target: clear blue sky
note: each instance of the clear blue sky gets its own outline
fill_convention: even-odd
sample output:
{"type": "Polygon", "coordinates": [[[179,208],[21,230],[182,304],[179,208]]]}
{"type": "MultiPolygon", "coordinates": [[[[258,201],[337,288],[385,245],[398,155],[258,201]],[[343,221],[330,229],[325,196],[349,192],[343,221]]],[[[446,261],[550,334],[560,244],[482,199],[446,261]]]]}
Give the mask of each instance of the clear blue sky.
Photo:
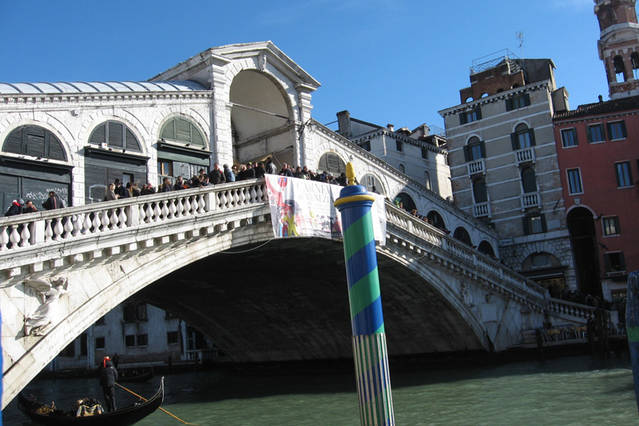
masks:
{"type": "Polygon", "coordinates": [[[557,84],[569,90],[571,107],[596,101],[598,93],[608,98],[604,69],[598,57],[596,45],[599,33],[592,0],[484,0],[480,1],[382,0],[216,1],[80,0],[0,0],[0,82],[144,80],[210,47],[234,43],[270,40],[323,85],[313,95],[314,118],[323,123],[334,121],[336,112],[347,108],[354,117],[382,125],[388,123],[413,128],[422,123],[443,127],[443,122],[437,111],[460,103],[458,90],[469,85],[469,68],[475,58],[506,48],[521,57],[550,58],[555,62],[557,84]],[[519,47],[516,32],[524,33],[523,49],[519,47]]]}

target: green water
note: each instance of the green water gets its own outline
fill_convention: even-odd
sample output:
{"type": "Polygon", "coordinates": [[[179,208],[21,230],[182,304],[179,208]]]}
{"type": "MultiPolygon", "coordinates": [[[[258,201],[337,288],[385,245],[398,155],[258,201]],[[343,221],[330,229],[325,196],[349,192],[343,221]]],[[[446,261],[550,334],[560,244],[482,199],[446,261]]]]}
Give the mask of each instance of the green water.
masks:
{"type": "MultiPolygon", "coordinates": [[[[639,421],[634,396],[631,371],[626,360],[613,360],[605,363],[594,361],[587,357],[570,357],[544,362],[512,363],[498,366],[433,368],[422,363],[390,365],[396,424],[403,425],[638,425],[639,421]]],[[[358,406],[352,371],[345,365],[334,368],[309,366],[271,366],[259,369],[239,369],[231,371],[206,371],[167,375],[165,408],[184,420],[201,425],[359,425],[358,406]]],[[[55,399],[57,406],[65,406],[80,393],[101,395],[95,379],[36,380],[27,389],[45,400],[55,399]]],[[[17,410],[14,401],[3,413],[6,426],[29,424],[17,410]]],[[[177,421],[158,411],[142,421],[140,425],[180,425],[177,421]]],[[[158,381],[155,377],[151,383],[129,385],[135,392],[151,395],[158,381]]],[[[125,404],[125,394],[118,392],[119,404],[125,404]]]]}

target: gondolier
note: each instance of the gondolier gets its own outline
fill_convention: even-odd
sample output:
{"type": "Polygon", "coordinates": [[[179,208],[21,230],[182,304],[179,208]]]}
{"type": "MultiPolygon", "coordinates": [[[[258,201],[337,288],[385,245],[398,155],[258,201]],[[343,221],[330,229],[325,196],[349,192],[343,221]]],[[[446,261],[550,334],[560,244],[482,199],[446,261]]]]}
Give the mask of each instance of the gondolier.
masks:
{"type": "Polygon", "coordinates": [[[103,360],[103,367],[100,376],[100,383],[102,387],[104,395],[106,408],[108,412],[116,411],[115,389],[115,385],[118,378],[118,374],[111,360],[108,356],[105,356],[103,360]]]}

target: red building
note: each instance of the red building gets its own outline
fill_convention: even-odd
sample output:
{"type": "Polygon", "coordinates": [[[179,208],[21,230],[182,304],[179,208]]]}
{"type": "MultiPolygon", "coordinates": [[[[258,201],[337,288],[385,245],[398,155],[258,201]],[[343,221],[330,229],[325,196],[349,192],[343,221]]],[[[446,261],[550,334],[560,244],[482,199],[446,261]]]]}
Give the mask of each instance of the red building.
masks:
{"type": "Polygon", "coordinates": [[[603,297],[609,301],[625,295],[627,272],[639,269],[639,96],[635,96],[580,106],[577,110],[556,114],[553,121],[564,197],[567,215],[567,221],[576,264],[578,285],[581,292],[603,297]]]}
{"type": "Polygon", "coordinates": [[[597,47],[606,72],[611,101],[604,102],[600,95],[598,103],[582,105],[576,110],[556,113],[553,119],[559,166],[567,215],[566,221],[570,234],[577,274],[578,287],[581,292],[603,297],[608,300],[620,299],[625,293],[627,273],[639,268],[639,30],[634,0],[595,0],[594,11],[599,21],[600,35],[597,47]]]}

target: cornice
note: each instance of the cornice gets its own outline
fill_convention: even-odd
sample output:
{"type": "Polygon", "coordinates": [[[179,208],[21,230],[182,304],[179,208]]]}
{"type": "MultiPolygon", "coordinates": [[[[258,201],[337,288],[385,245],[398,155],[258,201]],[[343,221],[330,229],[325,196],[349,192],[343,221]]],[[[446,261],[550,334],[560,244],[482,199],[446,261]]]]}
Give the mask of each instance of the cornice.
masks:
{"type": "Polygon", "coordinates": [[[531,83],[527,85],[516,88],[470,102],[457,105],[437,112],[443,117],[456,114],[460,112],[470,110],[477,106],[492,103],[506,99],[514,95],[538,90],[550,87],[550,80],[543,80],[543,81],[531,83]]]}
{"type": "MultiPolygon", "coordinates": [[[[357,143],[363,141],[367,141],[372,139],[375,137],[384,135],[411,145],[419,147],[426,147],[429,151],[440,154],[444,155],[446,158],[448,155],[448,151],[444,149],[435,146],[424,141],[417,140],[413,138],[403,135],[397,133],[383,128],[379,128],[369,133],[352,140],[353,142],[357,143]]],[[[445,140],[447,138],[439,136],[445,140]]]]}
{"type": "Polygon", "coordinates": [[[0,94],[0,106],[5,105],[45,105],[61,103],[78,103],[126,101],[174,100],[177,99],[206,99],[211,97],[213,91],[208,90],[204,91],[172,92],[132,92],[122,93],[118,92],[106,93],[76,93],[36,94],[0,94]]]}

